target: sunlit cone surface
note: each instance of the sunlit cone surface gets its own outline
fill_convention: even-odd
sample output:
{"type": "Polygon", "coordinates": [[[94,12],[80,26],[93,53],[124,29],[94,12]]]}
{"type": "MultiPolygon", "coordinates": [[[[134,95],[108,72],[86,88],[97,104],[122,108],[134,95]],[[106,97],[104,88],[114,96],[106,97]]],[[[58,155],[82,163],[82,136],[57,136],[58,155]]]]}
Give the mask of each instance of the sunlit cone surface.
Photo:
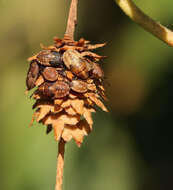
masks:
{"type": "Polygon", "coordinates": [[[54,45],[47,47],[42,46],[43,50],[29,59],[30,65],[26,80],[27,90],[30,90],[35,87],[37,87],[32,96],[36,101],[32,108],[35,110],[31,124],[35,120],[47,126],[47,134],[53,129],[55,138],[58,142],[62,138],[67,142],[73,138],[79,147],[83,141],[83,137],[91,132],[93,123],[92,116],[92,112],[96,112],[96,106],[100,107],[104,111],[108,111],[102,102],[102,100],[106,99],[103,84],[103,72],[98,62],[104,57],[91,52],[91,50],[104,46],[105,44],[90,45],[89,41],[82,39],[78,41],[73,41],[66,36],[62,39],[56,38],[53,40],[55,41],[54,45]]]}

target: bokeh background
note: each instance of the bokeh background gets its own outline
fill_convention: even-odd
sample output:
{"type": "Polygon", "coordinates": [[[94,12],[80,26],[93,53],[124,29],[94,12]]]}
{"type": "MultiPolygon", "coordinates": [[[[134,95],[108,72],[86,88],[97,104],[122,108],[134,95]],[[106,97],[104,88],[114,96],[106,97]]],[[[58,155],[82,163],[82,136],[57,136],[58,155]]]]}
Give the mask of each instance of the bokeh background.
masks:
{"type": "MultiPolygon", "coordinates": [[[[94,115],[94,131],[85,140],[82,146],[79,150],[73,141],[66,146],[64,184],[64,190],[76,190],[80,189],[87,190],[115,190],[158,190],[173,189],[173,107],[173,49],[146,32],[130,20],[122,13],[113,0],[88,0],[79,2],[78,26],[76,30],[76,39],[83,37],[95,43],[107,42],[107,46],[96,51],[98,53],[109,56],[101,63],[106,73],[105,82],[109,99],[108,105],[110,113],[104,113],[100,111],[94,115]]],[[[53,134],[46,136],[45,127],[35,123],[33,128],[28,128],[32,113],[31,107],[34,102],[24,95],[25,87],[25,79],[28,67],[27,58],[40,50],[39,44],[50,45],[54,36],[63,37],[66,25],[70,0],[0,0],[0,102],[0,190],[43,190],[54,189],[56,169],[57,144],[54,140],[53,134]]],[[[173,29],[173,0],[152,0],[139,1],[135,0],[138,6],[154,19],[173,29]]]]}

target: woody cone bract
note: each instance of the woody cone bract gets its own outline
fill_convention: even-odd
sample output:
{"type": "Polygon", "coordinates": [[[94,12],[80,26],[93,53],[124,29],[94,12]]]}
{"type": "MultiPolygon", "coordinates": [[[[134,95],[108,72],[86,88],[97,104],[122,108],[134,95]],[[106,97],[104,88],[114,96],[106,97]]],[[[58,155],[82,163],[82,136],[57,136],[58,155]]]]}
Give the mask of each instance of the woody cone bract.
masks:
{"type": "Polygon", "coordinates": [[[31,124],[35,120],[40,123],[41,123],[47,127],[47,134],[53,129],[55,140],[58,141],[62,138],[66,142],[70,141],[73,138],[79,147],[83,141],[84,136],[89,134],[92,130],[93,121],[92,118],[92,113],[96,111],[96,106],[100,107],[104,111],[108,111],[102,102],[102,100],[106,99],[103,84],[103,72],[98,63],[103,57],[90,51],[103,46],[106,44],[92,45],[87,41],[82,38],[78,41],[74,41],[65,35],[64,39],[54,38],[54,45],[47,47],[42,46],[43,50],[29,59],[30,65],[26,81],[28,91],[29,90],[36,87],[32,96],[36,101],[32,108],[35,110],[31,124]]]}

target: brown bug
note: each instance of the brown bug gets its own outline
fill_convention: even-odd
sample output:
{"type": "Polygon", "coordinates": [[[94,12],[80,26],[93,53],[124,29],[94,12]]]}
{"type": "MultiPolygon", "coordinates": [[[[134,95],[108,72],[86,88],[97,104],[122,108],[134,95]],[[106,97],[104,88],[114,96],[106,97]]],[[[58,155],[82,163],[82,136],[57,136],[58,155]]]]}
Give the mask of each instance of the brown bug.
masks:
{"type": "Polygon", "coordinates": [[[74,73],[74,74],[83,79],[87,79],[89,76],[89,72],[92,68],[92,66],[87,60],[82,57],[80,53],[75,50],[71,49],[67,50],[63,55],[63,60],[66,67],[74,73]]]}
{"type": "Polygon", "coordinates": [[[36,56],[37,60],[41,65],[48,66],[52,66],[56,67],[58,66],[63,67],[63,63],[61,58],[61,54],[59,52],[48,50],[44,50],[42,51],[36,56]]]}
{"type": "Polygon", "coordinates": [[[76,92],[80,93],[84,93],[88,90],[87,85],[87,83],[81,80],[73,80],[70,84],[71,89],[76,92]]]}
{"type": "Polygon", "coordinates": [[[27,74],[26,83],[27,89],[29,90],[35,87],[35,83],[39,75],[39,67],[37,63],[37,62],[34,61],[30,63],[30,66],[27,74]]]}
{"type": "Polygon", "coordinates": [[[41,85],[38,89],[38,91],[42,93],[42,95],[48,98],[56,99],[57,98],[62,98],[68,95],[70,90],[70,88],[69,84],[65,83],[67,82],[61,81],[57,81],[52,83],[50,82],[46,82],[41,85]]]}
{"type": "Polygon", "coordinates": [[[56,81],[57,80],[59,75],[58,76],[58,72],[55,68],[51,67],[47,67],[43,70],[42,74],[45,79],[49,81],[56,81]]]}
{"type": "Polygon", "coordinates": [[[58,81],[51,83],[53,82],[46,82],[40,86],[38,88],[38,92],[40,92],[44,97],[54,99],[58,98],[62,98],[66,96],[70,93],[70,90],[72,90],[78,93],[83,93],[87,92],[88,88],[88,84],[85,82],[81,80],[73,80],[73,81],[69,83],[64,81],[58,81]]]}
{"type": "Polygon", "coordinates": [[[93,78],[100,79],[98,78],[103,78],[104,77],[104,73],[102,69],[101,68],[98,63],[94,63],[93,61],[92,65],[93,63],[93,68],[91,72],[91,77],[93,78]]]}

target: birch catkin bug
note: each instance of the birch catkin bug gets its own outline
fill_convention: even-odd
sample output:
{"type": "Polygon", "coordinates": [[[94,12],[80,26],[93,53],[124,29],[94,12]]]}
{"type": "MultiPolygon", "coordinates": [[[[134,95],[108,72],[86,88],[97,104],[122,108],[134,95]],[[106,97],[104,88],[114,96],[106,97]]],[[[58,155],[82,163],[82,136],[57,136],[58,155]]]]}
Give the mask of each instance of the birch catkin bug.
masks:
{"type": "Polygon", "coordinates": [[[42,74],[45,79],[49,81],[56,81],[58,78],[58,73],[56,69],[56,68],[51,67],[47,67],[43,70],[42,74]]]}
{"type": "Polygon", "coordinates": [[[100,79],[98,78],[103,78],[104,77],[104,73],[102,69],[101,68],[98,63],[91,63],[93,64],[93,68],[91,72],[91,77],[93,78],[100,79]]]}
{"type": "Polygon", "coordinates": [[[49,82],[46,82],[41,85],[38,89],[38,91],[42,93],[42,95],[48,98],[56,99],[57,98],[62,98],[68,95],[70,90],[70,88],[68,84],[66,82],[62,81],[57,81],[53,83],[49,82]]]}
{"type": "Polygon", "coordinates": [[[71,85],[71,89],[76,92],[80,93],[84,93],[88,90],[87,85],[87,83],[81,80],[74,80],[69,84],[71,85]]]}
{"type": "Polygon", "coordinates": [[[39,75],[39,67],[37,63],[37,62],[34,61],[30,63],[30,66],[27,74],[26,83],[27,89],[29,90],[35,87],[35,83],[39,75]]]}
{"type": "Polygon", "coordinates": [[[58,98],[62,98],[66,96],[70,93],[70,90],[72,90],[79,93],[83,93],[87,92],[88,88],[88,84],[85,82],[81,80],[73,80],[73,81],[69,83],[64,81],[58,81],[51,83],[53,82],[46,82],[42,84],[42,85],[38,87],[38,90],[44,97],[54,99],[58,98]]]}
{"type": "Polygon", "coordinates": [[[38,62],[42,65],[47,66],[62,67],[63,65],[62,59],[61,58],[61,54],[59,52],[48,50],[44,50],[40,52],[37,56],[37,58],[36,56],[38,62]]]}
{"type": "Polygon", "coordinates": [[[87,60],[82,57],[80,53],[75,50],[71,49],[67,50],[63,55],[63,60],[66,67],[71,70],[71,72],[78,76],[79,77],[83,79],[87,79],[89,76],[89,72],[92,68],[92,66],[87,60]]]}
{"type": "Polygon", "coordinates": [[[95,79],[102,78],[103,78],[104,74],[104,73],[99,64],[93,62],[89,62],[88,60],[81,56],[81,54],[75,50],[69,49],[63,55],[63,60],[66,67],[71,70],[74,74],[82,79],[86,79],[91,75],[92,78],[97,78],[95,79]]]}

